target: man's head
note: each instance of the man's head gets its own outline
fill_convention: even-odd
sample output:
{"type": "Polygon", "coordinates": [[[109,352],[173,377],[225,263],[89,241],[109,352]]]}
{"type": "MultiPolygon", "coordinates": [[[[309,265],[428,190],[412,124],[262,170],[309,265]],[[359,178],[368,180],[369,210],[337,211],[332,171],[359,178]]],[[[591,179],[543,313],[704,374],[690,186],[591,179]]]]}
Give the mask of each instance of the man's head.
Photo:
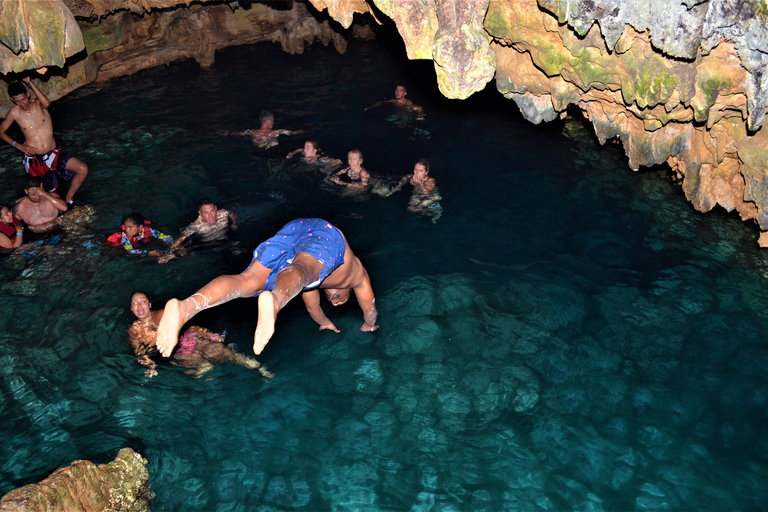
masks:
{"type": "Polygon", "coordinates": [[[331,303],[334,306],[339,306],[345,304],[349,300],[350,296],[350,289],[333,289],[329,288],[324,290],[326,297],[331,303]]]}
{"type": "Polygon", "coordinates": [[[24,85],[21,82],[15,81],[9,84],[8,89],[8,95],[11,100],[15,104],[24,110],[27,108],[30,96],[28,91],[24,85]]]}
{"type": "Polygon", "coordinates": [[[42,180],[38,177],[32,177],[28,179],[25,189],[25,194],[31,201],[35,203],[39,203],[43,199],[43,195],[42,180]]]}
{"type": "Polygon", "coordinates": [[[217,213],[218,209],[214,203],[210,198],[202,198],[198,204],[198,213],[205,223],[210,224],[215,224],[217,217],[217,213]]]}
{"type": "Polygon", "coordinates": [[[262,111],[259,117],[259,121],[262,129],[272,129],[274,122],[274,117],[272,113],[267,111],[262,111]]]}
{"type": "Polygon", "coordinates": [[[395,99],[400,100],[406,97],[407,91],[406,87],[401,85],[396,86],[395,95],[395,99]]]}
{"type": "Polygon", "coordinates": [[[145,320],[151,316],[151,303],[147,293],[137,289],[131,296],[130,309],[139,320],[145,320]]]}

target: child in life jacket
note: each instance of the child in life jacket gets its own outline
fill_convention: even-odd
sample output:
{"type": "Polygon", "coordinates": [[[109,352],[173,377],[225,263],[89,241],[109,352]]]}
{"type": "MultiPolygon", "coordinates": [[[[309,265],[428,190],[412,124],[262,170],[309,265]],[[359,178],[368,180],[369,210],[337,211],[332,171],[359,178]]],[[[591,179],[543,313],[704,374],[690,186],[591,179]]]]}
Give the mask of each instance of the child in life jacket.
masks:
{"type": "Polygon", "coordinates": [[[124,217],[121,226],[122,231],[109,236],[108,242],[115,246],[121,246],[131,254],[139,254],[143,256],[156,256],[161,257],[159,262],[164,262],[165,257],[170,255],[169,251],[164,251],[140,249],[139,247],[148,243],[154,238],[162,241],[167,245],[171,245],[173,241],[172,237],[164,234],[150,227],[150,222],[143,217],[140,213],[132,212],[124,217]]]}

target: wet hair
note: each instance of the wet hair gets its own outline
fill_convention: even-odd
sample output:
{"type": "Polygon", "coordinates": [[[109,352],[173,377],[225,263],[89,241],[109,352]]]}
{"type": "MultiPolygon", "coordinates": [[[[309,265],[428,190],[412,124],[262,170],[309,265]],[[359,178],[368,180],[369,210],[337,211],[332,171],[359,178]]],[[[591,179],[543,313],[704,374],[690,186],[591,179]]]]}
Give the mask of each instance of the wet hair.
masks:
{"type": "Polygon", "coordinates": [[[13,81],[8,86],[8,96],[10,97],[17,96],[21,94],[25,94],[27,91],[26,87],[22,83],[18,81],[13,81]]]}
{"type": "Polygon", "coordinates": [[[132,299],[134,295],[138,294],[142,294],[147,298],[148,302],[152,302],[150,297],[149,294],[144,291],[140,289],[137,289],[132,292],[129,297],[129,305],[132,306],[132,299]]]}
{"type": "Polygon", "coordinates": [[[430,165],[429,167],[429,162],[425,159],[420,159],[415,163],[423,165],[427,173],[429,173],[430,165]]]}
{"type": "Polygon", "coordinates": [[[262,111],[259,117],[259,121],[262,125],[266,123],[266,122],[270,120],[274,120],[274,117],[272,113],[268,111],[262,111]]]}
{"type": "Polygon", "coordinates": [[[319,143],[313,140],[308,140],[304,143],[310,143],[313,147],[314,149],[319,151],[319,143]]]}
{"type": "Polygon", "coordinates": [[[361,160],[363,159],[363,152],[358,149],[353,149],[348,152],[348,155],[354,153],[358,154],[361,160]]]}
{"type": "Polygon", "coordinates": [[[42,179],[39,177],[31,177],[27,180],[25,190],[32,189],[30,188],[42,187],[42,183],[43,183],[42,179]]]}
{"type": "Polygon", "coordinates": [[[208,205],[213,205],[215,208],[215,204],[212,199],[211,199],[207,197],[203,197],[205,198],[201,198],[198,202],[198,210],[202,209],[203,206],[208,205]]]}
{"type": "Polygon", "coordinates": [[[132,212],[124,216],[122,220],[122,224],[124,225],[126,221],[130,221],[140,227],[144,227],[145,219],[140,213],[136,212],[132,212]]]}

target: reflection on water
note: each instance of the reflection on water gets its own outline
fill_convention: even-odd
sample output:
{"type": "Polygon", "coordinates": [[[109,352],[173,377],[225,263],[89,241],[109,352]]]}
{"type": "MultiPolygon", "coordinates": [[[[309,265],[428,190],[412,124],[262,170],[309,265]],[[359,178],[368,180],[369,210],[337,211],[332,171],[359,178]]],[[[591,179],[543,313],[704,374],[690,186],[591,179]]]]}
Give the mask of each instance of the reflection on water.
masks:
{"type": "MultiPolygon", "coordinates": [[[[513,105],[489,90],[461,103],[440,98],[428,63],[404,63],[380,42],[351,44],[345,56],[318,45],[295,57],[269,45],[221,51],[210,71],[186,61],[87,89],[90,94],[57,100],[53,114],[60,144],[87,162],[92,171],[80,193],[95,209],[89,221],[31,258],[16,254],[0,259],[2,302],[0,345],[0,492],[37,480],[76,459],[111,460],[122,446],[130,446],[148,457],[157,510],[501,510],[756,509],[768,499],[766,413],[768,390],[764,336],[768,306],[766,255],[755,249],[754,230],[720,211],[703,216],[690,209],[662,169],[631,173],[618,146],[598,147],[580,122],[566,120],[535,128],[521,120],[513,105]],[[373,278],[382,327],[374,334],[359,332],[360,314],[355,303],[326,312],[342,333],[320,332],[296,300],[279,316],[276,335],[260,358],[276,375],[270,382],[238,365],[219,365],[197,380],[166,364],[158,376],[147,381],[127,341],[129,296],[136,287],[148,290],[159,301],[190,294],[214,276],[244,270],[256,244],[298,216],[320,216],[340,226],[373,278]],[[322,188],[323,175],[285,164],[285,155],[306,139],[317,140],[327,156],[342,159],[351,148],[364,150],[366,169],[383,179],[408,175],[419,157],[428,159],[442,196],[440,221],[409,212],[408,188],[387,197],[343,198],[322,188]],[[224,247],[204,247],[166,265],[108,250],[100,244],[130,211],[139,210],[163,232],[175,234],[195,218],[197,201],[205,195],[238,212],[241,226],[224,247]],[[387,119],[388,112],[363,110],[400,83],[425,110],[423,138],[387,119]],[[216,132],[252,126],[262,108],[305,134],[282,136],[278,147],[262,151],[247,138],[218,136],[216,132]]],[[[241,353],[250,353],[257,301],[243,298],[197,316],[194,323],[227,335],[241,353]]],[[[22,193],[21,167],[9,150],[3,150],[2,201],[7,203],[22,193]]]]}

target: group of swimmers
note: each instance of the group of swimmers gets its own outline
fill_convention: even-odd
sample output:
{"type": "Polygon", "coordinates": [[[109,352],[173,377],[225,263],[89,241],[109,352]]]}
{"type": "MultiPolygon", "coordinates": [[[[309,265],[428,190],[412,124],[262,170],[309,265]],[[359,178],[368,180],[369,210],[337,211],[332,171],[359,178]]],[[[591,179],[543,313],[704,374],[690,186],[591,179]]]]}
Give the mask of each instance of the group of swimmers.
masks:
{"type": "MultiPolygon", "coordinates": [[[[225,336],[197,326],[191,327],[179,338],[182,327],[199,312],[236,298],[258,296],[258,316],[253,348],[255,355],[260,354],[273,335],[277,314],[292,299],[300,293],[309,314],[322,330],[340,331],[324,313],[320,305],[320,289],[334,307],[345,304],[353,292],[363,312],[362,332],[378,330],[375,300],[368,274],[339,229],[322,219],[306,218],[289,222],[277,234],[257,246],[250,265],[240,274],[219,276],[185,300],[170,299],[164,309],[152,311],[148,293],[138,290],[131,295],[130,308],[136,319],[129,329],[129,339],[140,364],[147,366],[147,376],[157,375],[156,366],[149,356],[158,352],[200,375],[216,362],[229,361],[259,370],[266,378],[272,375],[257,362],[222,344],[225,336]]],[[[44,231],[75,203],[74,196],[89,171],[83,162],[62,152],[55,145],[48,108],[51,103],[29,78],[24,78],[35,97],[19,82],[10,83],[8,93],[15,105],[0,126],[0,139],[24,153],[24,165],[30,175],[25,188],[25,196],[18,200],[13,209],[3,206],[0,212],[0,246],[11,249],[21,247],[25,223],[32,231],[44,231]],[[25,137],[24,144],[13,140],[5,133],[12,122],[18,122],[25,137]],[[63,183],[70,183],[64,200],[54,191],[63,183]]],[[[184,254],[184,241],[195,235],[204,241],[224,239],[229,229],[237,229],[237,215],[219,208],[209,198],[203,198],[198,205],[198,218],[184,229],[176,240],[152,228],[149,221],[136,211],[123,217],[121,230],[108,238],[108,242],[133,254],[156,256],[161,264],[184,254]],[[167,251],[149,250],[142,247],[152,239],[162,240],[168,247],[167,251]]],[[[363,152],[354,149],[348,153],[348,167],[332,172],[342,165],[341,160],[320,156],[317,142],[307,141],[302,149],[289,153],[288,159],[301,152],[303,162],[325,168],[328,181],[341,186],[354,193],[366,191],[371,185],[371,176],[363,166],[363,152]]],[[[411,175],[404,176],[379,195],[391,195],[408,182],[415,188],[408,210],[419,211],[436,203],[440,198],[426,160],[418,160],[411,175]]],[[[227,134],[248,135],[261,148],[275,147],[279,136],[301,132],[274,129],[274,115],[263,111],[260,117],[260,128],[227,134]]],[[[405,98],[405,88],[398,85],[393,104],[422,112],[405,98]]]]}

